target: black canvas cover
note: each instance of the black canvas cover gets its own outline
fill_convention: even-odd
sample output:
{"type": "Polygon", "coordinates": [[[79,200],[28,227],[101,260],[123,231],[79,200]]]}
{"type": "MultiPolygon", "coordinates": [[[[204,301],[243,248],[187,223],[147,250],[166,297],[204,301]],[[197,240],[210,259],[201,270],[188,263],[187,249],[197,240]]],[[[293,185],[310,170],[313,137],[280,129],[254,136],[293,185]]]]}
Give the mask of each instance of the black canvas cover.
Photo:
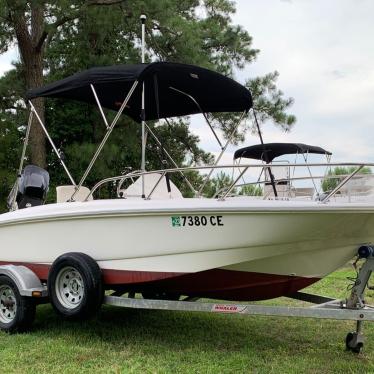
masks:
{"type": "Polygon", "coordinates": [[[238,150],[234,153],[234,159],[243,158],[247,158],[260,160],[270,162],[274,159],[280,156],[288,154],[307,153],[320,154],[324,154],[331,155],[331,153],[318,146],[313,146],[300,143],[268,143],[266,144],[259,144],[242,148],[238,150]]]}
{"type": "Polygon", "coordinates": [[[136,121],[141,122],[141,102],[142,82],[145,86],[145,119],[149,120],[200,113],[200,111],[194,102],[184,95],[172,89],[174,88],[190,95],[198,102],[203,112],[238,112],[248,110],[252,107],[252,99],[249,90],[235,81],[218,73],[196,66],[184,64],[163,62],[157,62],[148,64],[121,65],[92,68],[74,75],[39,88],[28,91],[26,99],[32,99],[38,97],[46,97],[72,99],[95,104],[96,102],[90,84],[94,86],[102,106],[109,109],[118,110],[134,82],[138,79],[139,83],[124,112],[136,121]]]}

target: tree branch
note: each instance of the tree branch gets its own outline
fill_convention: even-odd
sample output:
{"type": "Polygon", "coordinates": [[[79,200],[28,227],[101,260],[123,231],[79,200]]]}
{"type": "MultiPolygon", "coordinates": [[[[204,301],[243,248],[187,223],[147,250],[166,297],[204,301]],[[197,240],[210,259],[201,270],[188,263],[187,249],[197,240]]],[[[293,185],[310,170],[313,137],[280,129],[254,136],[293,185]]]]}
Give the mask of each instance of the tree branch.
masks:
{"type": "Polygon", "coordinates": [[[39,51],[41,50],[45,40],[47,38],[48,34],[49,33],[45,30],[44,29],[39,40],[38,41],[38,42],[35,47],[36,50],[39,51]]]}
{"type": "Polygon", "coordinates": [[[121,3],[125,1],[126,0],[87,0],[87,4],[88,6],[95,5],[112,5],[121,3]]]}
{"type": "Polygon", "coordinates": [[[50,41],[59,26],[61,26],[70,21],[72,21],[78,18],[82,12],[82,10],[88,6],[101,5],[111,5],[120,4],[126,0],[87,0],[86,4],[79,8],[77,10],[75,13],[69,16],[64,16],[48,26],[48,31],[44,29],[35,47],[39,52],[43,46],[43,45],[48,37],[48,42],[50,41]]]}
{"type": "Polygon", "coordinates": [[[58,27],[61,26],[66,23],[75,19],[79,16],[78,11],[75,15],[69,16],[65,16],[58,20],[52,24],[48,25],[49,30],[48,32],[45,28],[43,31],[41,35],[35,48],[36,48],[39,52],[48,36],[49,40],[55,32],[56,32],[58,27]]]}
{"type": "Polygon", "coordinates": [[[41,4],[32,4],[31,9],[31,21],[30,19],[31,27],[31,38],[33,47],[35,48],[38,53],[41,49],[41,45],[39,48],[39,41],[44,32],[44,4],[39,3],[41,4]]]}

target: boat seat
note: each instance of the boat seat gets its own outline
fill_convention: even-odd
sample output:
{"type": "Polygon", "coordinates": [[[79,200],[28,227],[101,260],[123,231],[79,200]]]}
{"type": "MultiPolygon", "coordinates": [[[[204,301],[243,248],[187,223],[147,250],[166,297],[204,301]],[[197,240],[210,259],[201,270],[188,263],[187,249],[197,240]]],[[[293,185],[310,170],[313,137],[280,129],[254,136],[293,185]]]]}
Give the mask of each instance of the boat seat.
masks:
{"type": "MultiPolygon", "coordinates": [[[[276,186],[277,194],[279,198],[287,198],[291,197],[291,184],[289,180],[290,172],[289,165],[284,167],[275,167],[271,169],[273,175],[275,180],[277,181],[276,186]]],[[[274,193],[273,188],[270,181],[270,177],[268,173],[269,172],[265,172],[265,176],[264,197],[267,198],[274,198],[274,193]]]]}
{"type": "MultiPolygon", "coordinates": [[[[67,185],[63,186],[57,186],[56,189],[56,197],[57,203],[63,203],[69,201],[75,190],[75,186],[71,185],[67,185]]],[[[82,186],[77,194],[74,199],[76,201],[80,201],[80,202],[84,201],[90,192],[90,190],[86,187],[82,186]]],[[[92,194],[87,200],[89,201],[93,200],[92,194]]]]}
{"type": "MultiPolygon", "coordinates": [[[[147,197],[157,183],[159,183],[152,194],[151,199],[182,199],[183,195],[175,184],[170,180],[170,194],[168,191],[167,186],[167,182],[165,176],[161,178],[162,175],[158,173],[153,173],[144,175],[145,185],[145,194],[147,197]]],[[[141,197],[142,191],[142,177],[140,177],[126,189],[123,189],[119,191],[122,197],[128,198],[135,197],[141,197]]]]}

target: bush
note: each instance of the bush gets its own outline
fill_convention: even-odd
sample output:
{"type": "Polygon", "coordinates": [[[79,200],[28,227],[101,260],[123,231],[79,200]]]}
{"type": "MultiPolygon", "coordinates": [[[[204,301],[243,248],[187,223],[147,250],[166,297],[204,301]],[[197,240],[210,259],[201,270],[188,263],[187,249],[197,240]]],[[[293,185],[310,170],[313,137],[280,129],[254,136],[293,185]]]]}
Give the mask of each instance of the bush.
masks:
{"type": "MultiPolygon", "coordinates": [[[[338,186],[338,185],[345,177],[341,176],[343,177],[331,178],[327,178],[323,179],[322,184],[322,189],[324,192],[328,192],[333,190],[334,188],[338,186]]],[[[355,171],[358,167],[336,167],[333,169],[328,171],[327,176],[331,176],[348,175],[355,171]]],[[[370,167],[365,167],[360,170],[359,174],[372,174],[372,171],[370,167]]]]}

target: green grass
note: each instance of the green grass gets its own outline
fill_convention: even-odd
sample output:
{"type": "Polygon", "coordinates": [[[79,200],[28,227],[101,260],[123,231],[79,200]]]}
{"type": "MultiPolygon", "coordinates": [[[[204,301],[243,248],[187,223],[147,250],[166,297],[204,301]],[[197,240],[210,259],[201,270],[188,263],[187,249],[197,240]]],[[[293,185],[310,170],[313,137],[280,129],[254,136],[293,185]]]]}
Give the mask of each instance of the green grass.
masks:
{"type": "MultiPolygon", "coordinates": [[[[38,306],[36,321],[32,333],[11,335],[0,333],[0,373],[135,373],[139,372],[146,373],[241,373],[374,373],[374,324],[364,323],[366,341],[363,353],[358,355],[345,351],[344,340],[347,332],[354,329],[354,322],[275,317],[224,315],[204,313],[134,310],[104,306],[100,315],[95,321],[76,323],[64,321],[57,317],[49,305],[38,306]]],[[[347,276],[353,276],[354,272],[349,268],[343,268],[308,289],[311,292],[341,297],[346,295],[347,276]]],[[[265,304],[297,303],[286,299],[279,299],[275,301],[266,301],[265,304]]],[[[367,301],[374,303],[374,291],[369,291],[367,301]]]]}

